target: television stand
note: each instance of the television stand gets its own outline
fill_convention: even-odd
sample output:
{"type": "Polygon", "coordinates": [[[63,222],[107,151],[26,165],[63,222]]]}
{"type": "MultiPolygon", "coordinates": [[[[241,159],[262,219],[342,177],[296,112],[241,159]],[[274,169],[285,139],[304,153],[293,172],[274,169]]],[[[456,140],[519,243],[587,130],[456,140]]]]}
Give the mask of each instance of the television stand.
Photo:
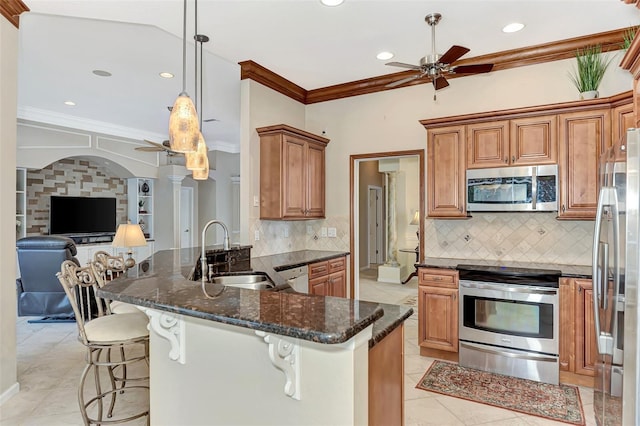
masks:
{"type": "Polygon", "coordinates": [[[113,241],[114,235],[112,234],[76,234],[74,235],[65,235],[73,240],[76,245],[90,244],[109,243],[113,241]]]}

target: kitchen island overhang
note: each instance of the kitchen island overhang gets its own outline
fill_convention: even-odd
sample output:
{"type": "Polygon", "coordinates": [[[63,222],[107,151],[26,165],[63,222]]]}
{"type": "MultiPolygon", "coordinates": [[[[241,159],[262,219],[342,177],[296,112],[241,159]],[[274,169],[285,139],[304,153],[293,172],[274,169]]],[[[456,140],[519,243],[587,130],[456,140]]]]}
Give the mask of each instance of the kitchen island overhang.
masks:
{"type": "MultiPolygon", "coordinates": [[[[284,292],[250,290],[207,284],[208,297],[203,294],[200,283],[185,279],[197,259],[198,248],[160,251],[149,259],[145,271],[139,268],[110,283],[98,292],[101,297],[138,305],[150,317],[150,402],[152,424],[368,424],[368,353],[375,321],[384,316],[384,310],[380,304],[349,299],[284,292]]],[[[411,314],[411,308],[405,308],[390,323],[398,325],[411,314]]]]}

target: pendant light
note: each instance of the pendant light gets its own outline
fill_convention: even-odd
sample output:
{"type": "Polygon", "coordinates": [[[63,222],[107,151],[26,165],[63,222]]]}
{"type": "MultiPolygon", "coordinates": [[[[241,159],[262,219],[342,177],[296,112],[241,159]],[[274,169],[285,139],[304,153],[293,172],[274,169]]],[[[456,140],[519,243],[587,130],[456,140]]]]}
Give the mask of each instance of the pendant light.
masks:
{"type": "Polygon", "coordinates": [[[184,0],[183,23],[183,73],[182,90],[175,102],[172,109],[169,120],[169,143],[173,151],[186,153],[196,151],[200,130],[197,113],[194,105],[186,91],[186,24],[187,0],[184,0]]]}

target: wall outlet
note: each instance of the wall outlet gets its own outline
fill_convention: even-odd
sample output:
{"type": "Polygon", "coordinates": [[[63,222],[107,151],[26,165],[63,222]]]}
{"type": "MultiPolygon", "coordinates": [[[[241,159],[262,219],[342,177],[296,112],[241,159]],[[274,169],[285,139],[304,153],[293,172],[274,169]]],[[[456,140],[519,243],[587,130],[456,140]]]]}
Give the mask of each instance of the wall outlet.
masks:
{"type": "Polygon", "coordinates": [[[258,195],[254,195],[253,200],[253,206],[255,207],[259,207],[260,205],[260,200],[258,195]]]}
{"type": "Polygon", "coordinates": [[[285,227],[284,229],[283,236],[284,234],[284,238],[288,238],[289,236],[289,229],[285,227]]]}
{"type": "Polygon", "coordinates": [[[259,230],[255,230],[254,233],[254,237],[255,241],[259,241],[260,239],[260,234],[259,230]]]}
{"type": "Polygon", "coordinates": [[[307,225],[306,230],[307,235],[313,235],[313,227],[311,225],[307,225]]]}
{"type": "Polygon", "coordinates": [[[323,237],[327,237],[327,228],[325,227],[321,227],[321,229],[320,236],[323,237]]]}
{"type": "Polygon", "coordinates": [[[337,231],[335,227],[329,227],[328,230],[328,237],[332,238],[336,238],[337,236],[337,231]]]}

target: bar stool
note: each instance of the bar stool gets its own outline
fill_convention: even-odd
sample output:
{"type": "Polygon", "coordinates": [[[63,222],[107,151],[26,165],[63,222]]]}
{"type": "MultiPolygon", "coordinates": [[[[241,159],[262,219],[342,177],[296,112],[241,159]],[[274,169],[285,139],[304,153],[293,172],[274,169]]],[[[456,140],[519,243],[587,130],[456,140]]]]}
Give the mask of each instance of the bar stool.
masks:
{"type": "MultiPolygon", "coordinates": [[[[90,263],[96,276],[98,286],[101,288],[108,282],[124,273],[127,269],[123,256],[114,256],[104,251],[99,251],[94,254],[94,260],[90,263]]],[[[118,301],[108,301],[107,306],[108,313],[120,314],[123,313],[133,313],[146,315],[133,305],[118,301]]]]}
{"type": "Polygon", "coordinates": [[[79,334],[78,339],[87,348],[86,365],[82,373],[78,389],[78,401],[84,425],[122,423],[146,416],[149,425],[149,412],[148,405],[141,411],[116,420],[112,418],[117,394],[130,391],[143,391],[148,395],[148,377],[127,378],[124,373],[120,378],[115,373],[118,368],[123,369],[128,365],[143,361],[148,369],[148,350],[149,336],[146,316],[131,314],[110,315],[105,312],[103,300],[94,295],[98,288],[96,277],[91,266],[81,267],[70,261],[63,261],[60,272],[56,274],[70,301],[74,311],[79,334]],[[95,382],[95,396],[85,401],[85,382],[92,369],[95,382]],[[104,390],[101,381],[101,371],[108,374],[110,387],[104,390]],[[124,353],[137,349],[142,349],[142,354],[125,358],[124,353]],[[106,416],[108,420],[104,419],[104,399],[110,397],[110,404],[106,416]],[[97,415],[91,418],[87,410],[97,404],[97,415]],[[119,357],[112,357],[112,351],[121,353],[119,357]]]}

